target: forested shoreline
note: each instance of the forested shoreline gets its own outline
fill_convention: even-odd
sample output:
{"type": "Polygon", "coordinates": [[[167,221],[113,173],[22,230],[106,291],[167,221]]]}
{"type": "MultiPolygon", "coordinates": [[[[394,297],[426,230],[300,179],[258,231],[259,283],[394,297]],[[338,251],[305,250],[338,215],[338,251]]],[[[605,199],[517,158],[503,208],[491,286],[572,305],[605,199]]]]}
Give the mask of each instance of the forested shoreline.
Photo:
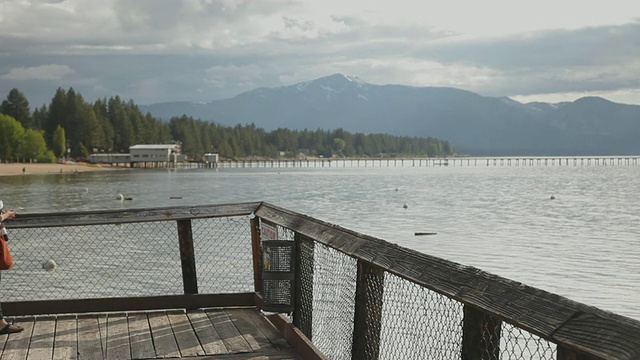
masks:
{"type": "Polygon", "coordinates": [[[342,129],[326,130],[320,128],[313,130],[303,130],[279,129],[268,131],[253,124],[238,125],[230,127],[185,116],[175,117],[166,122],[142,113],[132,100],[124,101],[117,96],[106,99],[99,99],[92,103],[85,101],[81,95],[71,88],[66,90],[58,88],[49,105],[30,110],[28,99],[17,89],[12,89],[0,106],[0,160],[5,161],[23,161],[52,162],[61,157],[87,158],[90,153],[100,152],[127,153],[130,146],[137,144],[164,144],[180,142],[183,151],[190,159],[199,160],[207,153],[217,153],[224,159],[296,157],[301,153],[309,156],[338,157],[423,156],[434,157],[452,155],[455,151],[448,141],[439,139],[375,134],[351,133],[342,129]]]}

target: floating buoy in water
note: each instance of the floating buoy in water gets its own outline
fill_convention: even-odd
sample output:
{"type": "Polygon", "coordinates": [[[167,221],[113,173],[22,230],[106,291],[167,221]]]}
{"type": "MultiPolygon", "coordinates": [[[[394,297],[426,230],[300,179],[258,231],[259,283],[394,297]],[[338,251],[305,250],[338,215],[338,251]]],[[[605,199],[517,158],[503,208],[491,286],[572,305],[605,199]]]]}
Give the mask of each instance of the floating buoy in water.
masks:
{"type": "Polygon", "coordinates": [[[400,189],[396,188],[395,187],[395,191],[398,191],[400,189]]]}
{"type": "Polygon", "coordinates": [[[555,200],[555,196],[552,195],[550,198],[550,200],[555,200]]]}
{"type": "Polygon", "coordinates": [[[121,201],[128,200],[133,200],[133,198],[131,197],[125,197],[121,194],[118,194],[117,197],[117,199],[121,201]]]}
{"type": "Polygon", "coordinates": [[[42,263],[42,268],[47,271],[50,272],[54,271],[57,267],[57,264],[54,260],[50,259],[42,263]]]}
{"type": "Polygon", "coordinates": [[[403,206],[404,209],[407,209],[408,208],[408,204],[405,203],[403,206]]]}

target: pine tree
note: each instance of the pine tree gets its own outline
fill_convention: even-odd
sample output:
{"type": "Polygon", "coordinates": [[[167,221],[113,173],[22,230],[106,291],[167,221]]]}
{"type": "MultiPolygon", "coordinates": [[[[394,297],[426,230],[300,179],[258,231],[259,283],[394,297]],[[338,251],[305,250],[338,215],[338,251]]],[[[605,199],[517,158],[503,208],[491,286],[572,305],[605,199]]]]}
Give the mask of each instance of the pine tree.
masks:
{"type": "Polygon", "coordinates": [[[29,103],[25,95],[15,88],[13,88],[7,96],[7,99],[3,101],[0,107],[0,113],[11,116],[15,119],[26,129],[31,127],[32,118],[30,112],[29,103]]]}

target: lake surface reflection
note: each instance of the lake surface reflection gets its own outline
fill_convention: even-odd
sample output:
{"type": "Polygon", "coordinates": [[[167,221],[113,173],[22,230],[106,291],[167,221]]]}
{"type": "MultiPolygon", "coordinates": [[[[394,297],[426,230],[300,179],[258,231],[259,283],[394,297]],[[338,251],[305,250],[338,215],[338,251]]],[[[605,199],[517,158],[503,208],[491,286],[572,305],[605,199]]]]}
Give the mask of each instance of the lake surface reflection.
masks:
{"type": "Polygon", "coordinates": [[[279,168],[125,170],[109,172],[1,177],[4,205],[23,213],[111,209],[256,201],[265,201],[429,254],[472,266],[640,320],[640,194],[637,190],[640,177],[640,166],[626,166],[450,167],[279,168]],[[437,232],[432,236],[415,236],[414,232],[437,232]],[[118,193],[134,199],[122,202],[117,200],[118,193]]]}

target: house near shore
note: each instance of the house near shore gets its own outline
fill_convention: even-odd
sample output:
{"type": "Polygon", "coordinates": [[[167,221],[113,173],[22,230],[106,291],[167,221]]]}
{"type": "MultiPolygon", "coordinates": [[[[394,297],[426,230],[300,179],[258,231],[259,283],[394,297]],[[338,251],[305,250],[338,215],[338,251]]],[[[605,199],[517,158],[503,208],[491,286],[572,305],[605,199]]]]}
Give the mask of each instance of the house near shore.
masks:
{"type": "Polygon", "coordinates": [[[95,153],[90,155],[89,159],[91,163],[102,163],[117,164],[121,163],[128,164],[132,167],[136,165],[146,167],[161,167],[183,162],[187,161],[186,155],[181,154],[181,148],[180,144],[138,144],[129,147],[129,153],[95,153]]]}
{"type": "MultiPolygon", "coordinates": [[[[133,162],[178,162],[180,157],[184,157],[180,153],[181,149],[179,144],[141,144],[135,145],[129,147],[130,155],[130,161],[133,162]]],[[[187,159],[182,159],[183,161],[187,159]]]]}

